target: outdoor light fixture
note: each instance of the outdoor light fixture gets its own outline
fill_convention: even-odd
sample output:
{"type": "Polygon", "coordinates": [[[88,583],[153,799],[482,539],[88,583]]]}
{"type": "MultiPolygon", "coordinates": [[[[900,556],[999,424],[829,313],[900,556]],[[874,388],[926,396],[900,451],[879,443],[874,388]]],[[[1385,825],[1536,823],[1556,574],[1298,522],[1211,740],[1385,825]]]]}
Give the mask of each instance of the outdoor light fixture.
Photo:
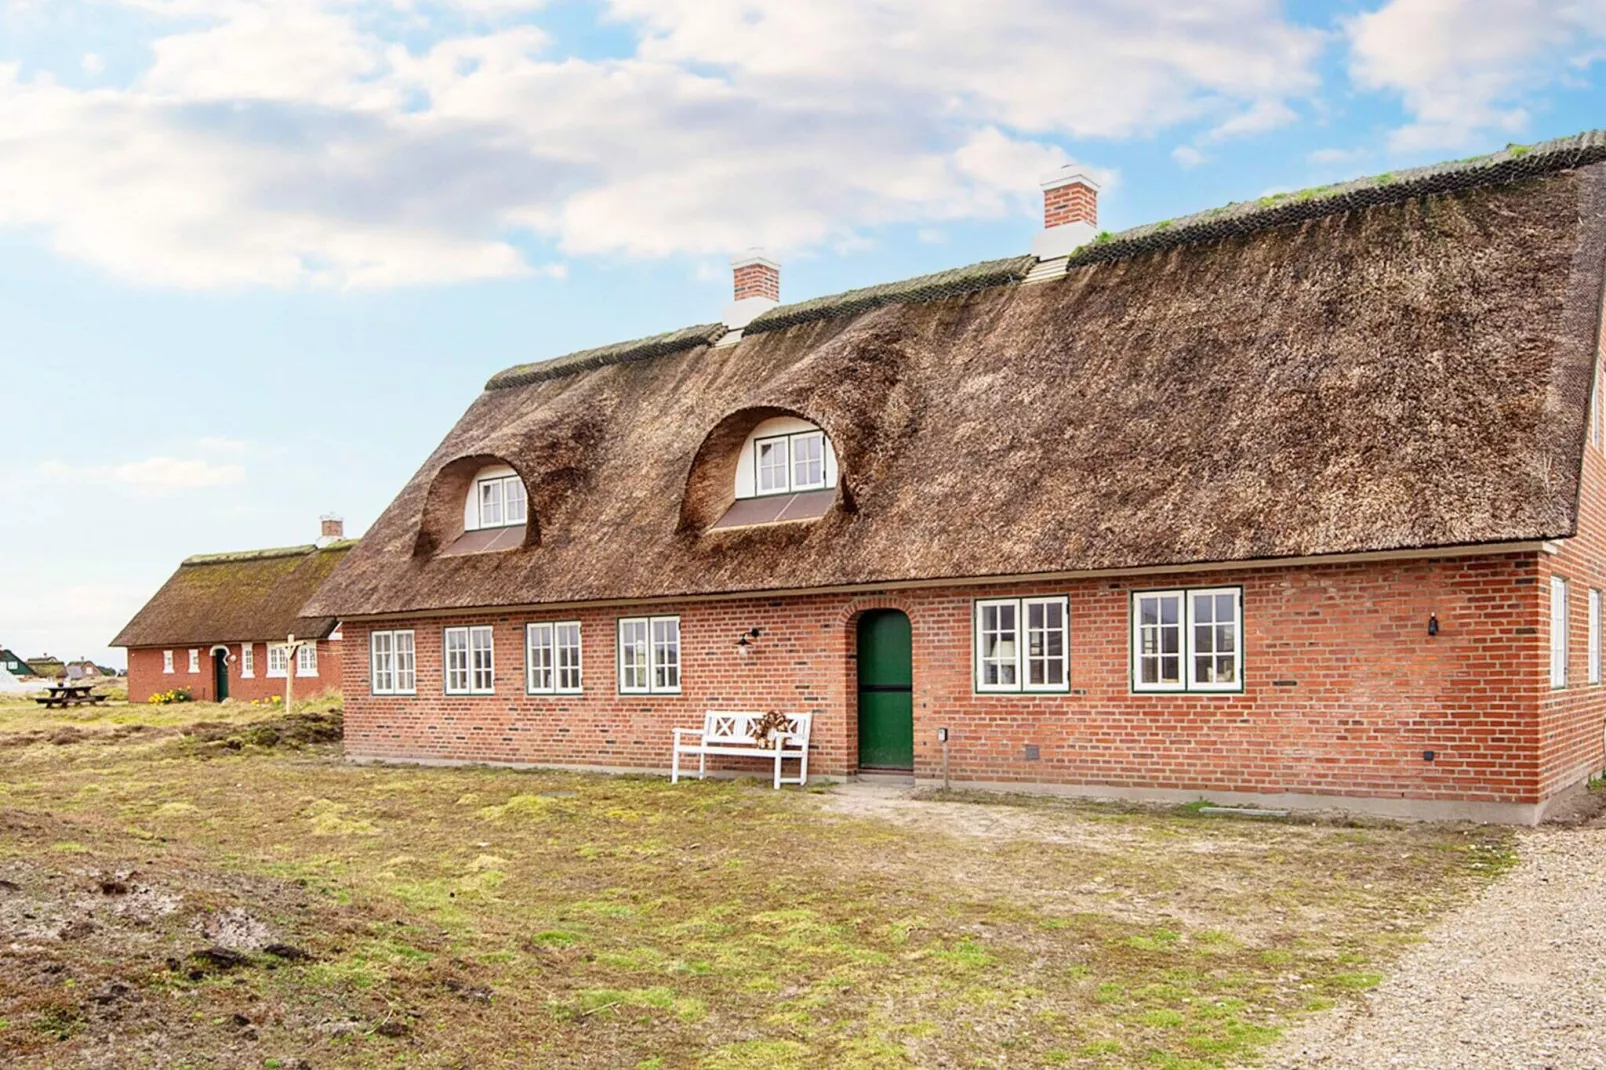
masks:
{"type": "Polygon", "coordinates": [[[762,630],[756,626],[739,636],[735,644],[740,655],[744,657],[748,656],[755,640],[762,635],[762,630]]]}
{"type": "Polygon", "coordinates": [[[1430,614],[1428,625],[1428,634],[1430,637],[1439,635],[1439,623],[1436,614],[1430,614]]]}

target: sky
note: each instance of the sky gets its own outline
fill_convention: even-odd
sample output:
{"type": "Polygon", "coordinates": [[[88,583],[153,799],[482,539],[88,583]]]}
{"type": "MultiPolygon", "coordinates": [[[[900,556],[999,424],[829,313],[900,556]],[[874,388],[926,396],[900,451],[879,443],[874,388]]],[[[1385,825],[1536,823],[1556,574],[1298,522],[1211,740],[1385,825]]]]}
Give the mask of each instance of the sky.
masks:
{"type": "Polygon", "coordinates": [[[756,245],[783,262],[783,300],[795,300],[1027,251],[1040,223],[1039,178],[1074,161],[1101,181],[1101,226],[1112,231],[1234,201],[1606,126],[1606,0],[1191,0],[597,0],[0,0],[0,646],[126,664],[107,643],[187,554],[308,543],[331,511],[359,535],[408,480],[493,373],[506,366],[718,318],[730,295],[728,257],[756,245]]]}

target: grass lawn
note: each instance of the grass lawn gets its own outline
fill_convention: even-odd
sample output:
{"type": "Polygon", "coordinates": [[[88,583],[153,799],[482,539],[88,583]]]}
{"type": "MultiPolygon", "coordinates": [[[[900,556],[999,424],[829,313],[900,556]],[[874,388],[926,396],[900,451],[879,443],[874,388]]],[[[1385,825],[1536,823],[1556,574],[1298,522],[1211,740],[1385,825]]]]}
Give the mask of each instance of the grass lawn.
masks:
{"type": "Polygon", "coordinates": [[[0,1064],[60,1067],[570,1067],[789,1070],[817,1067],[1211,1067],[1247,1063],[1292,1018],[1359,996],[1427,922],[1509,864],[1509,839],[1496,829],[1268,824],[1062,803],[905,802],[886,815],[860,800],[727,780],[671,786],[661,778],[345,765],[325,734],[282,723],[275,711],[198,705],[53,714],[5,705],[0,722],[0,1064]]]}

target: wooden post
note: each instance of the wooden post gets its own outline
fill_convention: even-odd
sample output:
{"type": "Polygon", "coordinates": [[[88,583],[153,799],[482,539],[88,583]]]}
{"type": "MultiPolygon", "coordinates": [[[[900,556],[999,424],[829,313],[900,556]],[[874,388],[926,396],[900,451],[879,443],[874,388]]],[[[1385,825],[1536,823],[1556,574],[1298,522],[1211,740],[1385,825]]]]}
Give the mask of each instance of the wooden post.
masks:
{"type": "Polygon", "coordinates": [[[286,657],[285,714],[287,715],[293,712],[293,683],[297,658],[298,645],[292,632],[287,638],[286,657]]]}

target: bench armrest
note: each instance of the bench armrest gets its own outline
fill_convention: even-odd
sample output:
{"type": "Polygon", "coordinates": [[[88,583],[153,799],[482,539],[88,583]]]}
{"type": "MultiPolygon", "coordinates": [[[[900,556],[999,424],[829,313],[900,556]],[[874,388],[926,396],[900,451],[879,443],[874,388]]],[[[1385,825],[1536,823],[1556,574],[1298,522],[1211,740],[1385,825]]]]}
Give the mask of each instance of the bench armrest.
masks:
{"type": "Polygon", "coordinates": [[[691,728],[675,727],[672,732],[677,743],[683,735],[687,735],[694,736],[700,739],[703,738],[703,729],[699,728],[691,728]]]}

